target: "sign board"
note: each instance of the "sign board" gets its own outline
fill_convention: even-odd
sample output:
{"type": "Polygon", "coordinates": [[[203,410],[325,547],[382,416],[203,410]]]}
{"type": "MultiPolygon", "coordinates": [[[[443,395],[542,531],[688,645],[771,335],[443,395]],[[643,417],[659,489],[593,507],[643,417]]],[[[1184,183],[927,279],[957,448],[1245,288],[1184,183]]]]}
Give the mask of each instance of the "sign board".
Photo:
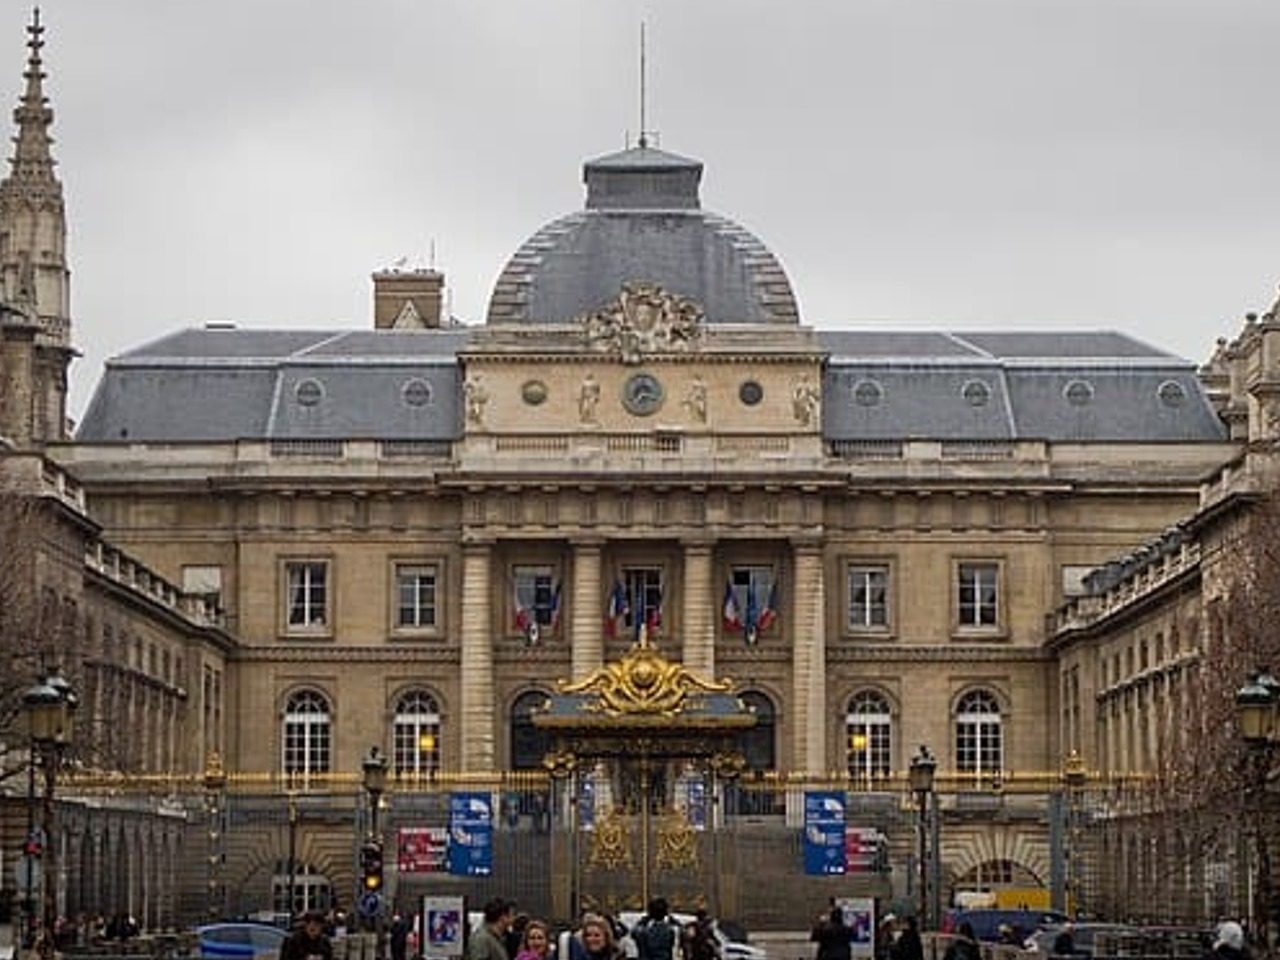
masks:
{"type": "Polygon", "coordinates": [[[450,820],[448,844],[449,874],[461,876],[489,876],[492,872],[493,850],[493,806],[491,794],[482,792],[462,792],[450,794],[450,820]]]}
{"type": "Polygon", "coordinates": [[[876,913],[874,898],[836,898],[835,903],[842,911],[845,924],[852,930],[851,945],[851,957],[856,958],[865,958],[871,960],[875,954],[876,913]]]}
{"type": "Polygon", "coordinates": [[[424,960],[458,960],[464,955],[464,925],[466,916],[465,903],[463,896],[424,896],[421,901],[420,922],[421,932],[420,953],[424,960]]]}
{"type": "Polygon", "coordinates": [[[402,874],[411,874],[445,872],[448,866],[448,852],[449,832],[447,828],[439,827],[409,827],[400,829],[397,834],[397,871],[402,874]]]}
{"type": "Polygon", "coordinates": [[[871,872],[875,869],[880,846],[881,834],[874,828],[846,826],[845,838],[846,873],[871,872]]]}
{"type": "Polygon", "coordinates": [[[842,875],[846,872],[845,835],[845,794],[841,791],[806,791],[804,795],[804,865],[806,874],[819,876],[842,875]]]}
{"type": "Polygon", "coordinates": [[[366,891],[359,896],[357,903],[358,910],[362,916],[369,918],[377,916],[381,907],[381,898],[379,893],[372,891],[366,891]]]}

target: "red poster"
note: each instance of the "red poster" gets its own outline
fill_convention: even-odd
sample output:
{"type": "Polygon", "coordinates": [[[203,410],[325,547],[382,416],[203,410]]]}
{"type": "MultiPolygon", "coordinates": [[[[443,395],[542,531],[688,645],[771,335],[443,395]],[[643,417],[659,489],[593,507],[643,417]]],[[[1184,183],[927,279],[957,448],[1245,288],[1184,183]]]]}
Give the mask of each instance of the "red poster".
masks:
{"type": "Polygon", "coordinates": [[[399,829],[397,840],[397,864],[400,873],[420,873],[443,872],[447,869],[448,830],[443,827],[410,827],[399,829]]]}

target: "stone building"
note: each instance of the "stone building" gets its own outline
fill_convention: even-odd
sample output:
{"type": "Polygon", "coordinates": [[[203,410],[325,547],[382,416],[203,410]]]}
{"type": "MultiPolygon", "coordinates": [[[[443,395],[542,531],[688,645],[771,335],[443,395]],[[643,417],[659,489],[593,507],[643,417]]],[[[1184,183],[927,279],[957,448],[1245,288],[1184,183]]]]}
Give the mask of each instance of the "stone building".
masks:
{"type": "MultiPolygon", "coordinates": [[[[372,320],[364,330],[269,330],[222,324],[178,331],[109,360],[74,440],[60,434],[66,364],[71,358],[61,197],[49,155],[36,26],[12,174],[0,191],[5,291],[3,425],[18,447],[40,445],[62,476],[74,477],[103,542],[154,569],[181,606],[199,598],[220,624],[173,623],[169,677],[185,694],[134,763],[197,781],[216,752],[234,772],[276,778],[301,791],[357,771],[371,745],[382,747],[403,779],[541,769],[545,742],[530,733],[529,714],[562,677],[580,679],[621,656],[642,626],[666,655],[706,675],[730,677],[759,722],[742,743],[749,774],[831,779],[897,804],[910,754],[928,743],[945,775],[940,883],[948,890],[999,883],[1048,886],[1052,859],[1043,801],[1005,801],[1015,785],[1055,779],[1065,754],[1075,748],[1102,774],[1137,768],[1137,735],[1094,735],[1111,704],[1093,669],[1045,615],[1085,592],[1085,574],[1196,511],[1203,479],[1237,455],[1241,441],[1188,362],[1117,332],[878,332],[803,318],[785,270],[759,238],[701,204],[702,163],[643,145],[585,163],[585,206],[533,232],[501,272],[482,323],[444,316],[441,273],[390,269],[374,272],[372,320]]],[[[296,869],[346,890],[352,872],[350,831],[313,809],[296,869]]],[[[225,883],[268,898],[279,885],[282,835],[264,811],[259,838],[227,861],[225,883]]],[[[105,641],[104,656],[138,670],[154,666],[153,646],[105,641]]],[[[1197,647],[1200,624],[1190,613],[1159,653],[1181,659],[1197,647]]],[[[892,839],[902,859],[912,847],[909,831],[892,839]]],[[[742,892],[740,910],[767,909],[742,892]]],[[[807,921],[810,903],[786,907],[807,921]]]]}

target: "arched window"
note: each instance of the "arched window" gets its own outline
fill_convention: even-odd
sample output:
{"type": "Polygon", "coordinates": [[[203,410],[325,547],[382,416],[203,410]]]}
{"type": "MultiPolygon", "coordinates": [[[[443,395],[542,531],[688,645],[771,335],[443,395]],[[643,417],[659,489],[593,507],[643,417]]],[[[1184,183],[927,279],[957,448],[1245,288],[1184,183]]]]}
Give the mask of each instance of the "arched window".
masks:
{"type": "Polygon", "coordinates": [[[551,737],[549,731],[535,727],[532,720],[532,713],[543,706],[548,696],[541,691],[527,691],[519,696],[512,706],[510,721],[510,761],[512,770],[542,770],[544,758],[551,750],[551,737]]]}
{"type": "Polygon", "coordinates": [[[891,770],[891,713],[889,703],[878,691],[864,690],[855,694],[849,703],[846,718],[846,741],[849,774],[856,780],[887,776],[891,770]]]}
{"type": "Polygon", "coordinates": [[[295,693],[288,699],[283,720],[283,769],[286,774],[312,774],[329,772],[331,764],[331,713],[328,700],[315,690],[303,690],[295,693]]]}
{"type": "Polygon", "coordinates": [[[397,701],[393,725],[393,753],[394,771],[397,776],[432,774],[440,767],[441,727],[439,706],[435,698],[425,691],[415,690],[405,694],[397,701]]]}
{"type": "Polygon", "coordinates": [[[956,768],[961,771],[979,773],[996,773],[1002,769],[1002,737],[1000,708],[996,697],[987,690],[975,690],[964,695],[959,702],[956,713],[956,768]]]}
{"type": "Polygon", "coordinates": [[[745,705],[754,710],[756,717],[756,724],[739,735],[739,749],[745,760],[747,770],[756,773],[776,769],[775,720],[776,714],[773,702],[766,694],[755,691],[748,691],[741,694],[740,698],[745,705]]]}
{"type": "Polygon", "coordinates": [[[275,860],[272,881],[272,902],[274,913],[298,917],[309,911],[327,912],[333,904],[331,882],[316,867],[308,863],[295,862],[291,873],[289,860],[275,860]],[[293,901],[290,905],[290,883],[292,883],[293,901]]]}

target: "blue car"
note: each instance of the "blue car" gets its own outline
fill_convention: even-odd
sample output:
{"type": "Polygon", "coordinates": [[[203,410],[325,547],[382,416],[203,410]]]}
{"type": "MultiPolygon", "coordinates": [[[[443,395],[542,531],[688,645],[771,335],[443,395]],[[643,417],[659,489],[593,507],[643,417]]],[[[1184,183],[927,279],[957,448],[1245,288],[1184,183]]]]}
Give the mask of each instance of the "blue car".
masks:
{"type": "Polygon", "coordinates": [[[279,956],[282,944],[287,935],[285,930],[265,924],[246,922],[229,922],[205,925],[197,928],[200,957],[221,960],[253,960],[257,958],[273,960],[279,956]]]}

